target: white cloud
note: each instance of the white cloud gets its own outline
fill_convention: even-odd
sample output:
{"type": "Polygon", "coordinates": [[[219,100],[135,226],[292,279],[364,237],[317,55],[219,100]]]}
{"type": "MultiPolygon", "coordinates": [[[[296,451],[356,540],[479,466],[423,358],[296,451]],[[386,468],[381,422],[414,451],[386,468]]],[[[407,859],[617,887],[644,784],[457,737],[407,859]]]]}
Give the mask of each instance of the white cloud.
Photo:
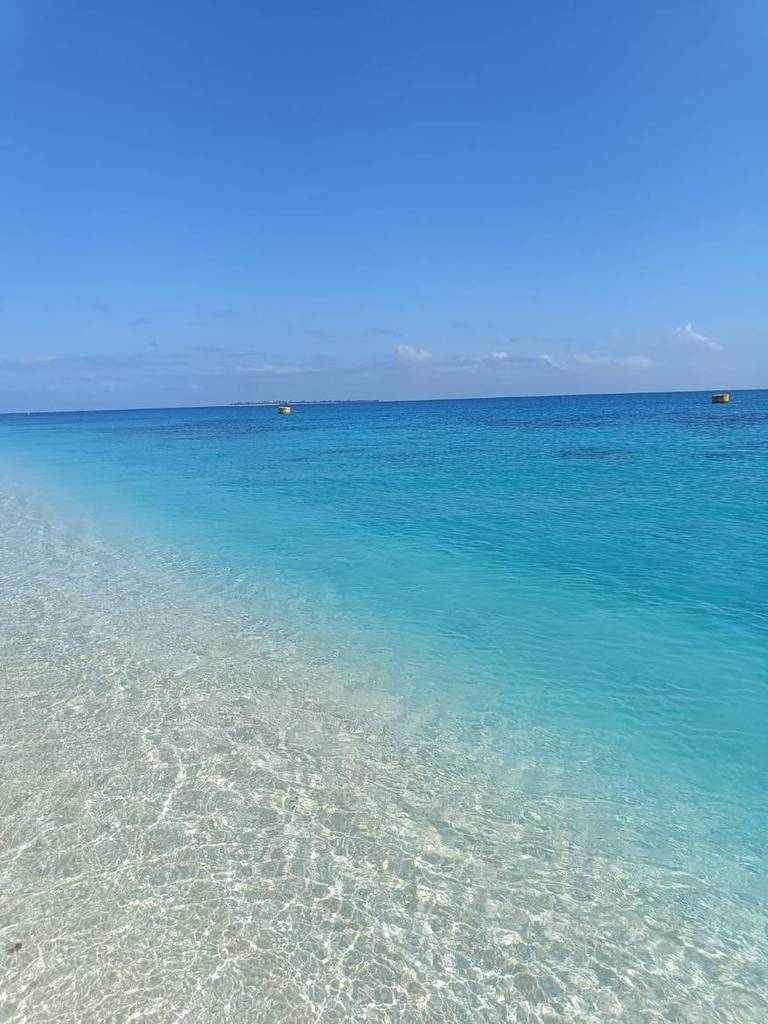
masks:
{"type": "Polygon", "coordinates": [[[422,364],[430,362],[433,357],[431,352],[427,350],[417,348],[407,344],[398,344],[395,349],[398,358],[403,362],[409,364],[422,364]]]}
{"type": "Polygon", "coordinates": [[[635,369],[648,369],[654,365],[653,360],[644,355],[615,355],[607,354],[597,351],[582,353],[577,353],[572,356],[574,361],[582,365],[597,367],[613,367],[635,369]]]}
{"type": "Polygon", "coordinates": [[[559,370],[563,368],[560,362],[559,362],[549,355],[545,353],[540,353],[537,358],[542,361],[551,367],[559,370]]]}
{"type": "Polygon", "coordinates": [[[674,329],[674,333],[677,338],[704,347],[713,351],[717,351],[722,349],[722,345],[709,337],[693,329],[693,323],[689,322],[674,329]]]}

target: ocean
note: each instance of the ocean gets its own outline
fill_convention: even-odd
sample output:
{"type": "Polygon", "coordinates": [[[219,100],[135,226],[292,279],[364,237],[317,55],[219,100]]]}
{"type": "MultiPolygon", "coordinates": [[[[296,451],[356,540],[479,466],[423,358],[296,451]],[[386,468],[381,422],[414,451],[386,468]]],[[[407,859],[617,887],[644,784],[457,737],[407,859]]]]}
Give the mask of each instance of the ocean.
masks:
{"type": "Polygon", "coordinates": [[[757,1024],[768,1019],[768,391],[743,391],[721,407],[701,393],[296,406],[287,418],[266,406],[0,416],[0,1022],[497,1022],[605,1024],[757,1024]]]}

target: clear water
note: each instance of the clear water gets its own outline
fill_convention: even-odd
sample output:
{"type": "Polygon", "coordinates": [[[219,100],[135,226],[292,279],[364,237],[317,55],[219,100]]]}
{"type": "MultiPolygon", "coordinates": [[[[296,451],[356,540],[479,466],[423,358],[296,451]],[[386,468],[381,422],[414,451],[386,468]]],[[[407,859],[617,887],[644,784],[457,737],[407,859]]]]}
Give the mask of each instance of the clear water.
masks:
{"type": "Polygon", "coordinates": [[[592,397],[300,407],[289,418],[260,407],[0,417],[0,764],[0,942],[15,953],[0,953],[0,1021],[292,1021],[762,1022],[768,1012],[768,392],[739,392],[730,406],[711,406],[703,394],[592,397]]]}

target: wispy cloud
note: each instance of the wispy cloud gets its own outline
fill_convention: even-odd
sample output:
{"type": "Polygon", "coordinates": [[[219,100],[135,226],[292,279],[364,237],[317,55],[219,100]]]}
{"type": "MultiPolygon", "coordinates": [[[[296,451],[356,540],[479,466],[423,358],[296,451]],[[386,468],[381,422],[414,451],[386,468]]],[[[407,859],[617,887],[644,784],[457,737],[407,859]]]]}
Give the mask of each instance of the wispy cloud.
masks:
{"type": "Polygon", "coordinates": [[[16,358],[4,359],[0,360],[0,370],[5,371],[38,371],[57,362],[57,357],[53,355],[29,355],[16,358]]]}
{"type": "Polygon", "coordinates": [[[442,372],[481,372],[495,367],[499,368],[508,363],[520,361],[520,357],[513,357],[505,351],[496,351],[476,356],[458,356],[442,359],[436,361],[436,368],[442,372]]]}
{"type": "Polygon", "coordinates": [[[164,366],[183,364],[186,360],[186,354],[182,352],[160,353],[155,354],[144,351],[109,354],[60,355],[37,354],[8,359],[0,360],[0,370],[51,371],[84,374],[148,368],[160,368],[164,366]]]}
{"type": "Polygon", "coordinates": [[[557,360],[548,354],[544,353],[540,353],[537,358],[542,361],[547,365],[553,368],[559,370],[563,369],[562,363],[557,360]]]}
{"type": "Polygon", "coordinates": [[[514,356],[505,351],[493,351],[477,356],[462,356],[449,361],[454,365],[459,366],[486,365],[492,366],[512,362],[518,362],[527,357],[514,356]]]}
{"type": "Polygon", "coordinates": [[[722,350],[722,345],[713,339],[695,330],[691,322],[685,324],[674,329],[674,335],[679,339],[708,349],[714,351],[722,350]]]}
{"type": "Polygon", "coordinates": [[[398,344],[395,348],[396,355],[401,362],[408,364],[423,364],[431,362],[433,358],[433,354],[429,351],[424,349],[420,349],[407,344],[398,344]]]}
{"type": "Polygon", "coordinates": [[[208,310],[205,314],[206,319],[223,321],[239,319],[240,314],[238,312],[234,307],[218,307],[208,310]]]}
{"type": "Polygon", "coordinates": [[[239,373],[249,375],[282,376],[296,375],[319,372],[318,368],[314,367],[288,364],[281,364],[264,363],[256,365],[245,365],[239,367],[239,373]]]}
{"type": "Polygon", "coordinates": [[[511,353],[504,350],[496,350],[477,356],[460,356],[436,361],[435,365],[440,371],[453,373],[464,372],[492,374],[496,371],[500,372],[514,368],[533,370],[540,367],[544,364],[558,370],[562,369],[561,365],[550,356],[524,353],[511,353]]]}
{"type": "Polygon", "coordinates": [[[16,360],[4,361],[14,363],[21,367],[37,366],[50,364],[56,361],[57,357],[53,355],[30,355],[32,356],[21,357],[16,360]]]}
{"type": "Polygon", "coordinates": [[[595,350],[588,352],[575,353],[572,358],[574,362],[584,366],[607,368],[612,367],[634,369],[648,369],[654,367],[654,362],[650,357],[640,354],[630,354],[626,355],[606,353],[595,350]]]}
{"type": "Polygon", "coordinates": [[[368,334],[375,337],[378,337],[394,339],[402,337],[401,333],[398,331],[387,327],[377,326],[373,326],[368,329],[368,334]]]}

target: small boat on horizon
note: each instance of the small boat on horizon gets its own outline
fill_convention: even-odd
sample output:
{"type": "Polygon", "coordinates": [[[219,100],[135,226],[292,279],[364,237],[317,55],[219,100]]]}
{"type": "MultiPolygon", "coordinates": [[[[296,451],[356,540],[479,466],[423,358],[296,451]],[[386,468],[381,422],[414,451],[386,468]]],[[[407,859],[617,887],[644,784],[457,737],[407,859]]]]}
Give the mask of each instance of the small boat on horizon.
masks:
{"type": "Polygon", "coordinates": [[[714,404],[722,404],[731,402],[731,397],[730,393],[726,392],[716,393],[711,395],[711,402],[714,404]]]}

